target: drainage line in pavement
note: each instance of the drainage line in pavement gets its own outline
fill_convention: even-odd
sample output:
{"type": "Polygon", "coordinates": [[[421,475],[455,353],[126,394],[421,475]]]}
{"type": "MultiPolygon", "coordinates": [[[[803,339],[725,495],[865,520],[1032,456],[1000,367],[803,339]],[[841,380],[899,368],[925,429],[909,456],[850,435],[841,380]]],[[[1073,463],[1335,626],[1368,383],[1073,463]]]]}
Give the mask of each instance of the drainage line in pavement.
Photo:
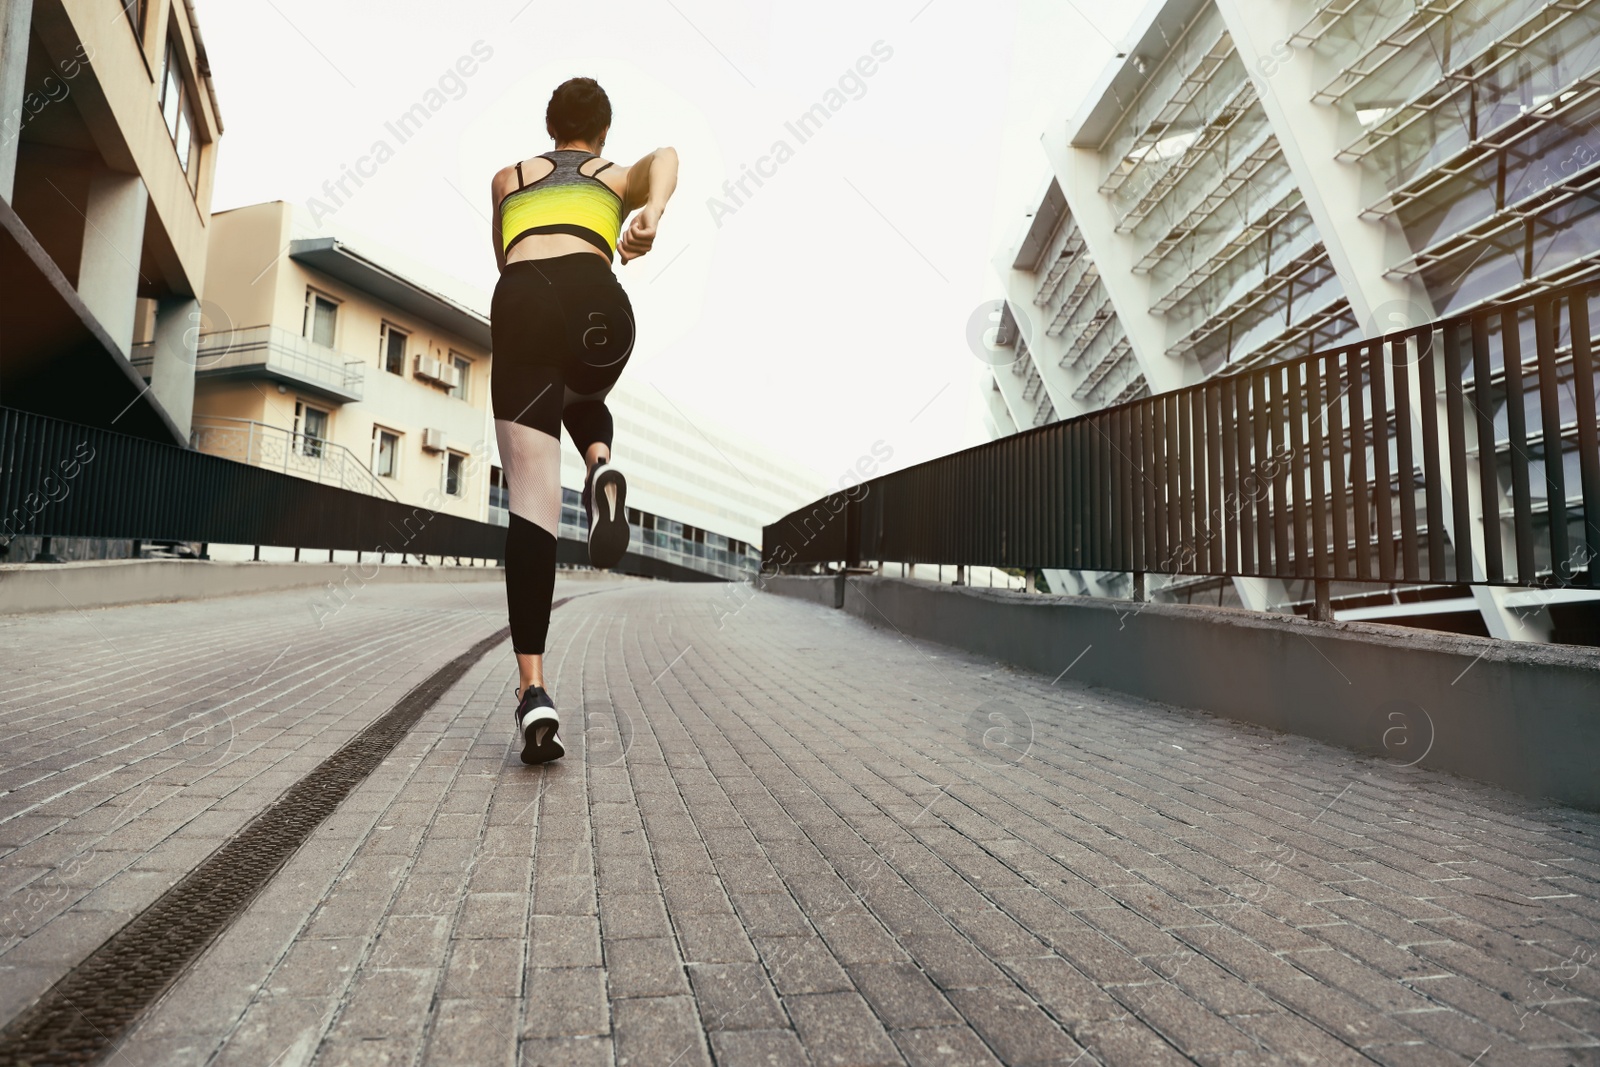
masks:
{"type": "MultiPolygon", "coordinates": [[[[507,627],[480,641],[417,685],[389,710],[338,749],[44,993],[38,1001],[0,1030],[0,1067],[48,1064],[91,1064],[112,1051],[140,1016],[175,983],[189,965],[237,918],[311,834],[386,757],[422,717],[481,658],[510,635],[507,627]]],[[[552,603],[552,610],[574,598],[566,597],[552,603]]]]}

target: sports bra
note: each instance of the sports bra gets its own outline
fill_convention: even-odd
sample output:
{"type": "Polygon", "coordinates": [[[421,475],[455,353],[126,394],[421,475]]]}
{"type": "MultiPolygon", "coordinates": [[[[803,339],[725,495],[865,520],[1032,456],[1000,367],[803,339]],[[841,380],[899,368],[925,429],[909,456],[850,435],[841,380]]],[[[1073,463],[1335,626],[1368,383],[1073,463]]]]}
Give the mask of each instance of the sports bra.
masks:
{"type": "Polygon", "coordinates": [[[501,200],[501,237],[504,253],[527,235],[561,233],[575,235],[593,244],[613,261],[622,221],[622,200],[612,188],[595,176],[612,165],[609,161],[592,174],[581,173],[581,166],[597,155],[583,150],[567,149],[542,153],[538,158],[550,160],[554,169],[530,183],[524,183],[521,162],[516,165],[518,188],[501,200]]]}

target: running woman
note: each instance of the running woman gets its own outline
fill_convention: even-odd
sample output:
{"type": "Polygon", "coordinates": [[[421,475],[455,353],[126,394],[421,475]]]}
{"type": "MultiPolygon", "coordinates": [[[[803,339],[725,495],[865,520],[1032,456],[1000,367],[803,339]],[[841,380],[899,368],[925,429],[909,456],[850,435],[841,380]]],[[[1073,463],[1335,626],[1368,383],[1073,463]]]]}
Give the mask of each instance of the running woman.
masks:
{"type": "Polygon", "coordinates": [[[520,677],[516,722],[523,739],[523,763],[543,763],[563,756],[558,715],[544,685],[543,658],[551,609],[561,508],[560,435],[562,424],[587,465],[582,501],[589,520],[588,556],[596,568],[614,567],[627,548],[626,479],[610,461],[614,421],[604,401],[628,360],[635,338],[631,304],[610,266],[615,256],[625,263],[650,251],[664,209],[677,184],[678,159],[672,147],[657,148],[630,167],[618,167],[600,157],[613,116],[607,94],[592,78],[572,78],[556,88],[547,106],[546,127],[555,149],[499,170],[492,183],[494,249],[500,273],[491,304],[493,412],[511,512],[505,557],[509,621],[520,677]],[[625,233],[622,219],[637,210],[625,233]]]}

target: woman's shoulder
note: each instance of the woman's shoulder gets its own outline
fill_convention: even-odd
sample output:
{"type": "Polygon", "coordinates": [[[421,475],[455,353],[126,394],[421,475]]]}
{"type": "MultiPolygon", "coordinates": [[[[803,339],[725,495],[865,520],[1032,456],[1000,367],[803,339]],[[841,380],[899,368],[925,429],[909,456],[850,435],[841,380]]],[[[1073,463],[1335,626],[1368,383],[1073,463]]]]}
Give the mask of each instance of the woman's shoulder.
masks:
{"type": "Polygon", "coordinates": [[[625,194],[629,165],[616,162],[596,154],[581,164],[580,171],[596,178],[609,187],[620,197],[625,194]]]}

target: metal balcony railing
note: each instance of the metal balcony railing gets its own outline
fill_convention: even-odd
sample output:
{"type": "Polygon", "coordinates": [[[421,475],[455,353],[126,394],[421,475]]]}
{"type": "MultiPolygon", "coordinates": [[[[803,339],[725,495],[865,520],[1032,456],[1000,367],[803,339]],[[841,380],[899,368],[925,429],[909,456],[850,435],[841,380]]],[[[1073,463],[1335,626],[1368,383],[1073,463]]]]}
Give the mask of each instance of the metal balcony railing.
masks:
{"type": "MultiPolygon", "coordinates": [[[[348,358],[341,353],[279,327],[260,325],[200,334],[195,357],[196,378],[263,377],[317,392],[340,403],[363,399],[365,362],[348,358]]],[[[154,345],[148,343],[135,345],[130,362],[143,374],[149,375],[153,361],[154,345]]]]}
{"type": "Polygon", "coordinates": [[[870,561],[1313,580],[1323,607],[1329,581],[1551,587],[1600,584],[1600,431],[1596,423],[1597,380],[1591,333],[1599,279],[1210,381],[1021,433],[881,477],[804,507],[764,529],[764,566],[870,561]]]}
{"type": "Polygon", "coordinates": [[[250,420],[212,416],[194,419],[190,442],[197,450],[255,466],[274,470],[353,491],[394,500],[398,499],[386,484],[348,448],[321,438],[250,420]]]}

